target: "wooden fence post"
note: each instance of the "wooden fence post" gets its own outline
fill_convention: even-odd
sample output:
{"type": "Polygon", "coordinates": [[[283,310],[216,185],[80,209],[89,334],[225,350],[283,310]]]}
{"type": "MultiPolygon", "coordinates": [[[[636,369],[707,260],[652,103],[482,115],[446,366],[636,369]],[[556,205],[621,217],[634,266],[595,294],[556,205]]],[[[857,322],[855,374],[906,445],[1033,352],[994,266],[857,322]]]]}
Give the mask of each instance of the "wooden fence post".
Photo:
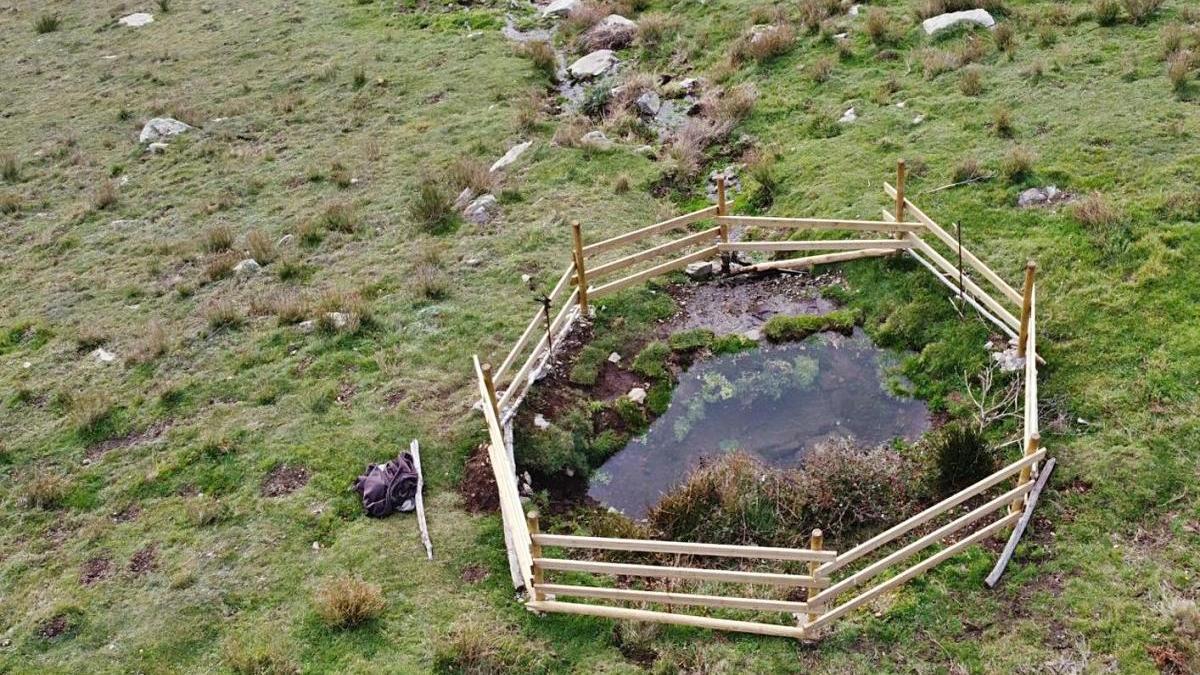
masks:
{"type": "Polygon", "coordinates": [[[588,313],[587,278],[584,264],[583,243],[581,226],[578,221],[573,221],[572,226],[577,285],[579,293],[578,298],[578,302],[582,316],[586,317],[588,313]]]}
{"type": "Polygon", "coordinates": [[[1018,346],[1018,353],[1021,357],[1025,357],[1028,335],[1028,326],[1031,315],[1032,305],[1032,296],[1037,265],[1035,261],[1028,261],[1026,267],[1023,294],[1023,300],[1021,313],[1018,346]]]}
{"type": "MultiPolygon", "coordinates": [[[[809,549],[816,551],[823,550],[823,532],[820,528],[814,528],[811,533],[809,549]]],[[[808,616],[808,622],[814,622],[821,614],[818,608],[810,606],[808,616]]],[[[819,562],[813,561],[808,563],[808,574],[815,577],[818,569],[821,565],[819,562]]],[[[811,598],[813,594],[811,588],[807,596],[811,598]]]]}
{"type": "Polygon", "coordinates": [[[484,363],[481,368],[483,375],[485,386],[490,400],[484,403],[492,406],[497,419],[500,419],[500,410],[494,382],[492,376],[492,368],[490,364],[484,363]]]}
{"type": "MultiPolygon", "coordinates": [[[[717,177],[717,217],[728,216],[728,209],[726,199],[726,183],[724,174],[717,177]]],[[[727,250],[721,253],[722,269],[722,273],[728,273],[730,269],[731,255],[727,250]]],[[[719,233],[721,244],[729,244],[729,226],[725,223],[721,223],[719,233]]]]}
{"type": "MultiPolygon", "coordinates": [[[[1025,448],[1025,456],[1027,457],[1037,453],[1040,447],[1040,435],[1035,432],[1030,436],[1025,448]]],[[[1018,486],[1022,486],[1031,481],[1033,466],[1031,465],[1022,468],[1019,477],[1018,486]]],[[[1017,513],[1023,510],[1025,503],[1025,497],[1021,497],[1010,506],[1010,513],[1017,513]]]]}
{"type": "Polygon", "coordinates": [[[895,214],[896,222],[901,223],[905,222],[905,193],[906,171],[906,163],[904,159],[898,159],[897,164],[896,191],[895,214]]]}
{"type": "MultiPolygon", "coordinates": [[[[533,588],[529,590],[531,598],[535,601],[539,601],[545,599],[539,589],[543,582],[543,571],[539,565],[535,562],[533,566],[533,588]]],[[[534,510],[527,513],[526,518],[527,524],[531,537],[536,537],[540,532],[538,511],[534,510]]],[[[531,545],[531,557],[535,559],[542,557],[542,549],[540,544],[533,542],[531,545]]]]}

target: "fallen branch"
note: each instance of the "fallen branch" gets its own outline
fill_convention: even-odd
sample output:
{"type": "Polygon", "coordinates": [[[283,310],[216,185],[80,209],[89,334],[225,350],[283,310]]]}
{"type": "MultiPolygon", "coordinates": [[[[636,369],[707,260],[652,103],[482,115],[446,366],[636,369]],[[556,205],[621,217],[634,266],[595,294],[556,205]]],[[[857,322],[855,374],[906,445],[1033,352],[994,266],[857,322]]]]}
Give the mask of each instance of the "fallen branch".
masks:
{"type": "Polygon", "coordinates": [[[994,174],[988,174],[975,177],[962,181],[929,189],[922,192],[919,194],[930,194],[960,186],[988,180],[994,178],[994,174]]]}
{"type": "Polygon", "coordinates": [[[416,512],[422,540],[427,552],[428,559],[433,560],[431,540],[428,531],[423,502],[423,491],[424,483],[419,451],[419,442],[414,438],[409,445],[417,475],[417,486],[415,498],[416,512]]]}
{"type": "Polygon", "coordinates": [[[1026,498],[1026,506],[995,566],[985,580],[986,585],[993,589],[998,582],[1014,552],[1017,545],[1029,522],[1041,492],[1045,486],[1055,465],[1055,458],[1050,458],[1043,467],[1033,489],[1026,498]]]}

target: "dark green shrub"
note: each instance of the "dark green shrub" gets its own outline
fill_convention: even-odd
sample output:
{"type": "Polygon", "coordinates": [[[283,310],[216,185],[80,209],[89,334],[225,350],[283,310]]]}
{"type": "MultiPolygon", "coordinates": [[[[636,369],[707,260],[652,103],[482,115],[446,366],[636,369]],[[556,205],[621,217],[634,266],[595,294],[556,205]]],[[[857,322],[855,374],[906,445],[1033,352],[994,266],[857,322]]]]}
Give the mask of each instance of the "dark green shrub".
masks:
{"type": "Polygon", "coordinates": [[[936,463],[936,487],[940,495],[948,495],[958,491],[990,475],[996,468],[995,454],[979,430],[975,426],[955,423],[944,426],[932,440],[932,453],[936,463]]]}
{"type": "Polygon", "coordinates": [[[424,179],[420,185],[416,194],[411,202],[410,213],[413,219],[421,230],[428,233],[438,234],[450,231],[458,221],[458,215],[454,208],[454,199],[440,182],[432,179],[424,179]]]}

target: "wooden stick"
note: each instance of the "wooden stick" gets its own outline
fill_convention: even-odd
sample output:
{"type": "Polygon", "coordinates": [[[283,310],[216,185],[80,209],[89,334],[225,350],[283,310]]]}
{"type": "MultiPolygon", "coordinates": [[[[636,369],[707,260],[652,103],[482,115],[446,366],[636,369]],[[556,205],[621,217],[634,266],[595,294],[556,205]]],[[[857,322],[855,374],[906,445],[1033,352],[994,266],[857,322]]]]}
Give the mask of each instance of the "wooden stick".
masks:
{"type": "MultiPolygon", "coordinates": [[[[1017,334],[1011,327],[989,312],[971,295],[960,296],[983,317],[1011,338],[1016,338],[1017,334]]],[[[915,251],[910,249],[906,252],[923,266],[946,287],[956,294],[960,294],[960,287],[951,282],[941,271],[915,251]]]]}
{"type": "Polygon", "coordinates": [[[727,631],[741,632],[780,637],[801,638],[804,633],[803,629],[792,626],[712,618],[710,617],[598,605],[553,601],[527,602],[527,606],[530,610],[584,615],[612,619],[654,622],[727,631]]]}
{"type": "MultiPolygon", "coordinates": [[[[810,550],[819,551],[823,549],[823,531],[818,528],[814,528],[810,535],[810,550]]],[[[819,618],[821,602],[810,595],[809,602],[814,605],[806,617],[809,624],[819,618]]],[[[820,565],[814,561],[808,563],[808,574],[815,578],[820,565]]]]}
{"type": "MultiPolygon", "coordinates": [[[[729,215],[726,200],[726,190],[725,177],[723,174],[718,176],[717,181],[717,186],[718,208],[717,213],[718,217],[729,215]]],[[[729,243],[729,224],[721,222],[718,226],[720,243],[725,244],[729,243]]],[[[722,263],[722,273],[728,273],[730,268],[730,256],[727,251],[722,251],[721,257],[722,263]]]]}
{"type": "Polygon", "coordinates": [[[417,485],[415,499],[415,503],[417,518],[422,540],[429,560],[433,560],[432,546],[426,520],[423,499],[424,480],[421,465],[419,444],[418,440],[413,439],[410,444],[410,451],[413,457],[414,465],[417,475],[417,485]]]}
{"type": "MultiPolygon", "coordinates": [[[[963,277],[962,281],[966,290],[972,294],[992,312],[1003,320],[1013,328],[1019,327],[1019,321],[1015,316],[979,286],[969,277],[963,277]]],[[[912,242],[914,249],[924,254],[939,267],[943,269],[947,274],[957,274],[957,269],[954,265],[931,246],[914,235],[908,234],[907,239],[912,242]]]]}
{"type": "Polygon", "coordinates": [[[922,223],[900,223],[884,220],[875,221],[870,220],[800,218],[739,216],[718,216],[716,219],[719,224],[752,227],[761,227],[791,229],[840,230],[889,233],[898,232],[920,232],[926,229],[922,223]]]}
{"type": "MultiPolygon", "coordinates": [[[[1026,457],[1038,452],[1040,447],[1040,435],[1034,432],[1026,443],[1025,451],[1026,457]]],[[[1033,466],[1032,464],[1022,468],[1018,481],[1018,485],[1026,485],[1031,481],[1033,466]]],[[[1025,507],[1024,499],[1013,501],[1010,512],[1015,513],[1020,511],[1025,507]]]]}
{"type": "Polygon", "coordinates": [[[839,554],[835,561],[823,564],[818,570],[818,574],[828,574],[856,560],[967,500],[1015,475],[1023,468],[1039,460],[1046,454],[1042,450],[1031,456],[1027,456],[1010,464],[987,477],[932,506],[845,552],[839,554]]]}
{"type": "Polygon", "coordinates": [[[817,265],[890,255],[894,249],[866,249],[863,250],[824,254],[783,260],[765,262],[743,268],[742,273],[758,272],[781,269],[810,268],[817,265]]]}
{"type": "Polygon", "coordinates": [[[671,554],[780,560],[827,562],[836,559],[836,551],[697,543],[656,540],[610,538],[567,535],[534,534],[534,542],[542,545],[566,548],[585,548],[589,549],[663,553],[671,554]]]}
{"type": "Polygon", "coordinates": [[[893,250],[913,248],[909,241],[899,241],[888,239],[844,240],[796,240],[723,243],[718,245],[719,251],[806,251],[839,250],[888,249],[893,250]]]}
{"type": "MultiPolygon", "coordinates": [[[[539,513],[534,509],[526,514],[526,520],[528,529],[530,533],[532,542],[531,547],[531,554],[535,561],[542,556],[542,546],[537,542],[537,537],[540,531],[539,520],[539,513]]],[[[530,596],[534,601],[546,599],[541,589],[543,582],[543,570],[541,566],[534,563],[533,568],[533,584],[530,590],[530,596]]]]}
{"type": "Polygon", "coordinates": [[[572,227],[574,246],[574,253],[577,283],[578,293],[578,301],[581,313],[585,318],[588,314],[588,293],[587,278],[584,260],[581,225],[578,221],[572,221],[572,227]]]}
{"type": "Polygon", "coordinates": [[[851,600],[824,614],[814,622],[807,625],[806,630],[817,628],[839,618],[847,613],[871,600],[885,592],[906,582],[952,557],[968,547],[995,534],[1018,519],[1017,514],[1009,514],[928,558],[864,592],[851,600]]]}
{"type": "Polygon", "coordinates": [[[897,160],[897,175],[895,201],[895,218],[896,222],[904,222],[905,218],[905,192],[906,172],[906,164],[904,159],[897,160]]]}
{"type": "Polygon", "coordinates": [[[1026,266],[1022,300],[1022,307],[1020,321],[1020,328],[1018,344],[1018,354],[1025,355],[1029,324],[1032,308],[1032,297],[1035,280],[1036,269],[1037,265],[1034,261],[1028,261],[1026,266]]]}
{"type": "Polygon", "coordinates": [[[719,251],[716,245],[701,250],[624,277],[592,289],[592,295],[598,298],[629,286],[683,267],[690,263],[710,258],[719,251]]]}
{"type": "Polygon", "coordinates": [[[720,235],[720,227],[714,227],[654,247],[649,249],[596,266],[588,270],[588,277],[593,280],[617,270],[629,267],[637,263],[654,258],[702,243],[709,243],[720,235]]]}
{"type": "Polygon", "coordinates": [[[1018,521],[1002,553],[992,571],[985,580],[985,584],[990,588],[994,588],[1005,570],[1029,522],[1040,495],[1047,482],[1056,462],[1055,458],[1050,458],[1046,463],[1032,491],[1028,495],[1022,516],[1018,521]]]}
{"type": "Polygon", "coordinates": [[[542,566],[545,570],[587,572],[599,574],[704,580],[710,581],[772,585],[777,586],[823,588],[829,584],[828,579],[818,579],[810,576],[759,572],[748,572],[729,570],[599,562],[583,560],[573,560],[550,558],[534,558],[534,564],[542,566]]]}
{"type": "MultiPolygon", "coordinates": [[[[1009,301],[1019,306],[1021,302],[1021,296],[1007,283],[978,258],[968,250],[964,249],[963,254],[967,263],[974,268],[999,290],[1009,301]]],[[[918,208],[909,200],[905,199],[905,205],[906,213],[910,213],[916,221],[920,222],[948,247],[955,247],[954,238],[918,208]]],[[[894,197],[897,193],[896,189],[885,182],[884,187],[886,193],[894,197]]]]}
{"type": "Polygon", "coordinates": [[[692,223],[712,217],[717,215],[718,207],[713,206],[686,214],[592,244],[583,247],[584,256],[590,256],[622,246],[646,237],[680,228],[692,223]]]}
{"type": "Polygon", "coordinates": [[[765,611],[788,612],[804,612],[809,608],[806,602],[679,593],[639,590],[631,589],[551,584],[540,584],[542,595],[565,596],[635,602],[765,611]]]}
{"type": "Polygon", "coordinates": [[[482,365],[482,377],[486,390],[486,394],[485,403],[490,405],[495,415],[499,417],[500,406],[498,400],[490,363],[486,363],[482,365]]]}

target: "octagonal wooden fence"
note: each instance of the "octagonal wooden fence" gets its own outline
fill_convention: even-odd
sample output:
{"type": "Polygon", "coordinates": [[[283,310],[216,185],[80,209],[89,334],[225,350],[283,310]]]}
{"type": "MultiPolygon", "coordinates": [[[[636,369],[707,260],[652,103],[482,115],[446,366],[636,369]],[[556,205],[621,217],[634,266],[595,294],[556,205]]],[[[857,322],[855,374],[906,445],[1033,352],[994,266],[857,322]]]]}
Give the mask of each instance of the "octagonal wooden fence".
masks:
{"type": "Polygon", "coordinates": [[[730,216],[723,183],[718,184],[718,204],[600,241],[585,244],[581,225],[573,222],[573,259],[497,369],[473,359],[489,437],[488,452],[498,488],[501,514],[514,586],[526,590],[528,610],[673,624],[786,637],[805,637],[972,546],[1012,528],[1020,520],[1046,450],[1040,447],[1038,423],[1035,264],[1027,264],[1020,293],[904,196],[904,163],[899,162],[896,186],[883,184],[890,203],[879,220],[730,216]],[[589,316],[590,301],[697,262],[719,260],[726,273],[732,271],[731,254],[739,251],[804,252],[808,255],[736,267],[738,273],[792,270],[869,257],[910,255],[962,300],[1012,339],[1023,362],[1023,456],[974,484],[845,551],[825,550],[821,530],[812,531],[808,549],[546,534],[540,532],[537,513],[525,513],[516,483],[511,420],[531,384],[545,372],[555,348],[579,318],[589,316]],[[737,240],[732,227],[774,232],[821,231],[850,233],[850,238],[737,240]],[[631,563],[564,558],[570,549],[605,551],[606,558],[626,556],[631,563]],[[699,564],[713,558],[757,562],[734,569],[699,564]],[[606,584],[611,578],[652,580],[650,589],[606,584]],[[674,580],[690,582],[701,590],[675,591],[674,580]],[[674,611],[679,608],[699,608],[709,613],[674,611]],[[645,564],[647,558],[672,564],[645,564]]]}

